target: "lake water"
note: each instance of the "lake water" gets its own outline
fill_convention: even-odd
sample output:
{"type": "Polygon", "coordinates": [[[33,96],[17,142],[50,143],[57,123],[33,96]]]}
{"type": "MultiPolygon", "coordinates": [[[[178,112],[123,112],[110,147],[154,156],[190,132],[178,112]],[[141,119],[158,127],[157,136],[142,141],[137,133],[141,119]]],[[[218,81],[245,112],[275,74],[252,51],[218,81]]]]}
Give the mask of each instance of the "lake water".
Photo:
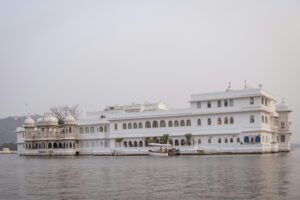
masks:
{"type": "Polygon", "coordinates": [[[220,199],[273,199],[300,199],[300,151],[294,151],[290,153],[258,155],[223,155],[201,156],[184,156],[164,158],[150,157],[27,157],[20,157],[16,155],[0,155],[0,199],[41,199],[45,200],[50,199],[120,199],[220,199]]]}

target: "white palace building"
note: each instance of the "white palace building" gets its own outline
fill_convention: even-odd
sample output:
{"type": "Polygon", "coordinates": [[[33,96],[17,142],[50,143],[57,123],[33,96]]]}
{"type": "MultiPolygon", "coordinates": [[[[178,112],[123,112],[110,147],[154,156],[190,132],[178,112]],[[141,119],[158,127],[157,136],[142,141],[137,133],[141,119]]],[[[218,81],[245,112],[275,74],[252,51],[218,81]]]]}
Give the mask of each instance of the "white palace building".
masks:
{"type": "Polygon", "coordinates": [[[289,116],[291,111],[283,101],[278,105],[275,97],[260,87],[254,89],[246,84],[243,90],[233,90],[229,87],[226,91],[200,94],[192,94],[189,102],[191,107],[184,109],[167,109],[164,103],[155,103],[135,104],[124,106],[108,106],[103,111],[95,112],[88,112],[86,120],[77,121],[71,116],[66,117],[63,125],[58,125],[58,119],[48,114],[34,122],[30,117],[25,120],[23,127],[17,129],[18,155],[147,155],[150,148],[147,143],[159,143],[164,134],[169,134],[169,144],[180,150],[180,154],[196,154],[233,153],[267,153],[290,152],[291,122],[289,116]]]}

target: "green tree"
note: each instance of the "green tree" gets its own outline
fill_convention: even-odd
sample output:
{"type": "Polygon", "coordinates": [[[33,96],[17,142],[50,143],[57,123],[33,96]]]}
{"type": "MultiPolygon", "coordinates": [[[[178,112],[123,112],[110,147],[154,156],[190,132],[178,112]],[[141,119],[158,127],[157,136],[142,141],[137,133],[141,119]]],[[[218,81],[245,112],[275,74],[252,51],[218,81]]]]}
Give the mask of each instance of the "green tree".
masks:
{"type": "Polygon", "coordinates": [[[192,138],[192,134],[185,134],[186,142],[187,145],[191,145],[192,138]]]}
{"type": "Polygon", "coordinates": [[[165,135],[161,136],[160,140],[162,144],[167,144],[169,139],[169,134],[163,134],[165,135]]]}
{"type": "Polygon", "coordinates": [[[123,138],[116,138],[115,140],[119,145],[120,147],[121,145],[122,140],[123,142],[123,138]]]}

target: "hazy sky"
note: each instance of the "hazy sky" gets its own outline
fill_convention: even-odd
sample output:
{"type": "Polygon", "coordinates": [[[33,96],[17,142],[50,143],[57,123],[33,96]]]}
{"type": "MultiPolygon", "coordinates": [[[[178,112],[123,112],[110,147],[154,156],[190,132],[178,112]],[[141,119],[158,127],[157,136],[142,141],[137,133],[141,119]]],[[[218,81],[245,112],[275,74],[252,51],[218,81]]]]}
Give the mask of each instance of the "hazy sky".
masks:
{"type": "Polygon", "coordinates": [[[41,114],[48,111],[50,105],[79,104],[83,110],[99,110],[110,104],[129,104],[133,102],[156,101],[163,100],[171,107],[188,107],[188,101],[191,93],[223,91],[231,80],[233,89],[242,89],[244,80],[256,87],[261,82],[264,88],[274,94],[280,100],[283,96],[292,109],[294,136],[295,141],[300,142],[300,93],[300,5],[300,1],[280,0],[218,1],[210,0],[204,1],[174,0],[128,1],[124,0],[114,1],[77,1],[73,0],[55,1],[30,1],[0,0],[0,7],[0,118],[13,115],[25,115],[28,111],[41,114]],[[25,107],[26,102],[29,106],[25,107]]]}

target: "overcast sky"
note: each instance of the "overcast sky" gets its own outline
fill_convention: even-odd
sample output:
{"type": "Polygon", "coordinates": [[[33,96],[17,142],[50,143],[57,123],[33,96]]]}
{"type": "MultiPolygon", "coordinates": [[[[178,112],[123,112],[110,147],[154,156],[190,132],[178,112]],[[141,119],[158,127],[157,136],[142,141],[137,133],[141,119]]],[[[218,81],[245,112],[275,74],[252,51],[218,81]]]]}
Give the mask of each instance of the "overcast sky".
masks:
{"type": "Polygon", "coordinates": [[[28,112],[42,114],[52,105],[77,104],[86,111],[103,109],[106,105],[150,102],[163,100],[172,108],[188,107],[188,101],[191,93],[223,91],[231,80],[233,89],[241,89],[245,80],[254,86],[262,83],[264,88],[276,96],[280,101],[283,96],[293,111],[294,141],[300,142],[300,126],[298,122],[300,118],[300,41],[300,1],[281,0],[217,1],[211,0],[203,1],[177,0],[163,1],[128,1],[124,0],[114,1],[78,1],[74,0],[54,1],[30,1],[0,0],[0,7],[0,118],[15,115],[23,115],[28,112]]]}

